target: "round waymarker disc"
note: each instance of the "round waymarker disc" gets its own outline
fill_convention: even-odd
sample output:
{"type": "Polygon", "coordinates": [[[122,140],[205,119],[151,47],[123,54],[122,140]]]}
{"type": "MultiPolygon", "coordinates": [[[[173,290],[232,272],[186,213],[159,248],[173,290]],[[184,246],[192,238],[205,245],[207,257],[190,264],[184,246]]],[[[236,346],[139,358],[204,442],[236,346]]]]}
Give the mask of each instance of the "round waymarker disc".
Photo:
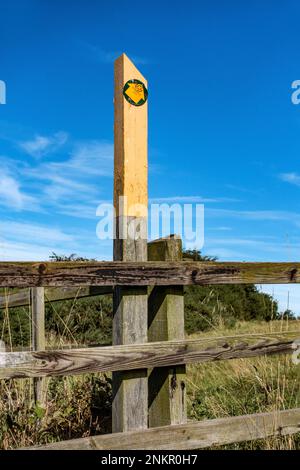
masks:
{"type": "Polygon", "coordinates": [[[132,79],[132,80],[127,81],[123,89],[123,94],[126,100],[131,104],[135,106],[142,106],[146,102],[148,97],[148,93],[147,89],[144,84],[140,81],[136,79],[132,79]]]}

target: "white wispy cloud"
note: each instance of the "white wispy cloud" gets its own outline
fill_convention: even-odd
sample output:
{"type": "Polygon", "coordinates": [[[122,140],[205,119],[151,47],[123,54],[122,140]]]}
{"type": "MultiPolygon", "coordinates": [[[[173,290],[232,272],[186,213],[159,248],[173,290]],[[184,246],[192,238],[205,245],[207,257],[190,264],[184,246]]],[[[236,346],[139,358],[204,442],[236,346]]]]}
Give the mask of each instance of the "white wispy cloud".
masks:
{"type": "Polygon", "coordinates": [[[274,261],[272,262],[288,261],[292,262],[297,260],[300,249],[300,237],[291,237],[287,240],[285,236],[261,236],[249,233],[247,236],[231,236],[214,237],[206,236],[204,242],[203,251],[207,254],[216,255],[219,259],[235,261],[274,261]]]}
{"type": "Polygon", "coordinates": [[[55,227],[44,224],[32,223],[23,221],[3,220],[0,223],[0,260],[18,260],[22,261],[39,260],[47,260],[52,251],[62,250],[63,253],[69,253],[74,252],[73,246],[77,244],[77,237],[70,233],[67,233],[59,227],[55,227]]]}
{"type": "Polygon", "coordinates": [[[0,170],[0,206],[9,208],[18,211],[34,211],[58,213],[78,218],[95,218],[97,207],[101,201],[101,177],[112,178],[113,174],[113,146],[112,142],[94,140],[80,141],[73,141],[69,138],[68,147],[68,152],[64,158],[60,155],[59,161],[55,152],[64,145],[68,137],[66,133],[58,133],[51,137],[34,138],[20,144],[22,151],[36,156],[47,155],[47,159],[31,161],[1,156],[2,170],[0,170]]]}
{"type": "Polygon", "coordinates": [[[78,202],[76,205],[76,203],[72,204],[57,204],[56,209],[57,207],[57,210],[60,214],[82,219],[96,219],[96,211],[98,204],[87,204],[89,203],[83,204],[78,202]]]}
{"type": "Polygon", "coordinates": [[[74,174],[82,176],[82,175],[95,176],[106,176],[113,177],[113,144],[107,142],[92,140],[93,141],[88,141],[76,143],[69,159],[65,161],[52,163],[49,167],[58,171],[62,171],[66,170],[74,174]]]}
{"type": "Polygon", "coordinates": [[[238,202],[239,200],[231,198],[221,197],[212,198],[208,198],[195,195],[197,196],[175,196],[161,197],[151,198],[149,199],[149,203],[212,203],[233,202],[238,202]]]}
{"type": "Polygon", "coordinates": [[[97,190],[95,186],[91,184],[79,182],[75,180],[69,178],[63,177],[53,174],[49,174],[47,178],[49,183],[44,187],[44,194],[48,200],[48,202],[54,202],[73,199],[76,195],[76,198],[85,198],[93,196],[97,190]]]}
{"type": "Polygon", "coordinates": [[[54,153],[67,142],[68,138],[68,134],[61,131],[56,133],[51,136],[36,135],[33,139],[25,141],[19,143],[19,147],[28,154],[34,157],[41,157],[46,155],[50,153],[54,153]]]}
{"type": "Polygon", "coordinates": [[[42,161],[37,164],[22,168],[22,175],[34,182],[38,189],[40,203],[45,207],[50,206],[59,213],[75,217],[86,218],[94,218],[98,204],[100,203],[100,195],[99,182],[101,177],[107,177],[112,178],[113,174],[113,145],[107,142],[92,140],[91,141],[75,142],[67,158],[59,161],[42,161]]]}
{"type": "Polygon", "coordinates": [[[70,227],[68,232],[64,229],[58,226],[54,227],[50,225],[33,223],[21,221],[3,220],[0,224],[0,260],[3,261],[21,261],[48,260],[52,252],[68,255],[72,253],[76,253],[81,256],[103,260],[111,259],[112,255],[112,240],[99,240],[96,235],[96,231],[91,231],[81,228],[75,232],[70,227]]]}
{"type": "MultiPolygon", "coordinates": [[[[260,249],[264,251],[272,252],[277,253],[279,249],[282,252],[287,251],[288,247],[285,240],[279,239],[275,239],[266,237],[265,241],[255,236],[249,236],[246,238],[237,237],[225,238],[223,237],[222,239],[209,237],[208,241],[210,245],[219,245],[222,243],[223,246],[235,246],[233,247],[241,246],[247,248],[260,249]]],[[[290,248],[300,250],[300,240],[290,241],[290,248]]]]}
{"type": "MultiPolygon", "coordinates": [[[[215,256],[220,260],[239,261],[253,261],[252,255],[244,251],[239,251],[234,248],[222,247],[222,240],[220,240],[220,244],[212,247],[213,248],[204,246],[203,251],[206,255],[215,256]]],[[[191,244],[187,244],[187,247],[192,249],[195,248],[199,248],[194,246],[190,243],[191,244]]]]}
{"type": "Polygon", "coordinates": [[[80,256],[101,260],[112,260],[112,246],[108,246],[98,240],[99,243],[90,236],[90,241],[80,246],[76,246],[66,245],[62,243],[58,245],[54,245],[50,243],[40,244],[28,242],[5,240],[0,239],[0,261],[47,261],[52,252],[55,252],[62,255],[70,255],[71,253],[75,253],[80,256]]]}
{"type": "Polygon", "coordinates": [[[241,186],[230,184],[226,184],[225,187],[236,192],[246,193],[250,194],[254,194],[256,195],[262,192],[262,189],[260,188],[252,189],[254,188],[246,188],[245,186],[241,186]]]}
{"type": "Polygon", "coordinates": [[[279,177],[282,181],[287,182],[294,185],[299,186],[300,186],[300,175],[294,172],[290,172],[292,173],[281,173],[279,176],[279,177]]]}
{"type": "Polygon", "coordinates": [[[23,240],[29,239],[34,242],[38,244],[50,243],[55,244],[62,242],[73,242],[75,238],[72,234],[68,234],[63,231],[59,228],[51,227],[44,225],[39,224],[22,222],[10,221],[0,221],[0,238],[9,238],[15,240],[23,240]]]}
{"type": "Polygon", "coordinates": [[[44,261],[48,260],[52,250],[52,246],[38,246],[34,244],[29,243],[13,242],[5,240],[0,240],[0,261],[44,261]]]}
{"type": "MultiPolygon", "coordinates": [[[[119,57],[122,53],[124,52],[120,50],[108,51],[97,45],[92,44],[85,41],[80,42],[84,49],[88,52],[90,57],[94,60],[101,63],[111,63],[119,57]]],[[[144,65],[149,63],[149,60],[147,58],[132,54],[129,53],[128,56],[135,64],[140,65],[144,65]]]]}
{"type": "Polygon", "coordinates": [[[214,217],[228,217],[237,218],[245,220],[262,221],[286,221],[291,222],[300,227],[300,213],[288,211],[264,210],[245,211],[241,210],[222,209],[216,208],[217,209],[210,208],[206,208],[206,215],[214,217]]]}
{"type": "Polygon", "coordinates": [[[35,198],[27,194],[22,190],[19,181],[15,177],[8,173],[0,170],[0,205],[18,211],[25,209],[34,211],[39,210],[39,204],[35,198]]]}
{"type": "Polygon", "coordinates": [[[84,203],[81,202],[64,204],[57,204],[57,209],[60,214],[67,215],[73,217],[85,219],[92,219],[96,220],[97,218],[96,214],[97,208],[100,204],[111,204],[113,201],[103,200],[91,200],[84,203]]]}
{"type": "Polygon", "coordinates": [[[108,51],[104,50],[101,48],[91,44],[86,43],[86,47],[89,49],[92,56],[96,61],[104,63],[110,63],[112,62],[121,54],[120,51],[108,51]]]}
{"type": "Polygon", "coordinates": [[[88,178],[101,176],[112,177],[113,175],[113,144],[100,141],[87,141],[85,142],[75,143],[73,149],[68,157],[64,160],[43,162],[28,170],[28,174],[40,179],[50,180],[55,182],[55,179],[59,179],[64,178],[65,181],[69,180],[68,186],[76,185],[76,181],[88,178]]]}
{"type": "Polygon", "coordinates": [[[218,227],[213,227],[209,230],[214,231],[232,231],[232,227],[226,226],[216,226],[218,227]]]}

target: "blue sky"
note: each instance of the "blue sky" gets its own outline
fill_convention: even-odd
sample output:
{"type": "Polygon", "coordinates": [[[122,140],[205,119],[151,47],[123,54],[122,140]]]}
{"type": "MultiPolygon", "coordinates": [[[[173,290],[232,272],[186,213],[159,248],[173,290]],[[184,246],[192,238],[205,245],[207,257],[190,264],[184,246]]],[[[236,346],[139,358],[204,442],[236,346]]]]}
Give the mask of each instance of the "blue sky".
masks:
{"type": "MultiPolygon", "coordinates": [[[[0,2],[0,77],[7,85],[7,104],[0,106],[0,260],[47,259],[51,251],[79,254],[100,259],[111,259],[111,242],[98,240],[95,231],[98,220],[95,214],[98,203],[112,199],[113,141],[113,60],[125,51],[149,81],[149,196],[154,199],[205,202],[205,253],[218,256],[220,260],[271,261],[298,260],[300,249],[300,212],[299,203],[300,181],[300,107],[291,103],[292,81],[300,79],[299,24],[300,4],[296,1],[179,1],[139,2],[82,0],[78,1],[12,0],[0,2]]],[[[270,286],[285,308],[289,289],[291,306],[300,313],[300,294],[298,286],[270,286]]]]}

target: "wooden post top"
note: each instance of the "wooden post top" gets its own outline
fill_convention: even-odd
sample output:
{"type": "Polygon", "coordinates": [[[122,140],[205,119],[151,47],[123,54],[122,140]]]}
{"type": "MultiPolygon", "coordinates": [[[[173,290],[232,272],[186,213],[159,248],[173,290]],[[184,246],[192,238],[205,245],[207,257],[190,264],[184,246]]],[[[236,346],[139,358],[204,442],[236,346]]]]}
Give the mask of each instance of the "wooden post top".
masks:
{"type": "Polygon", "coordinates": [[[114,161],[114,204],[117,216],[121,215],[139,217],[147,217],[148,193],[147,183],[148,179],[148,158],[147,154],[148,126],[147,81],[126,55],[122,54],[115,62],[114,76],[115,80],[114,100],[115,116],[115,123],[114,130],[115,138],[114,161]],[[122,207],[119,207],[119,196],[125,196],[126,200],[122,203],[122,207]]]}

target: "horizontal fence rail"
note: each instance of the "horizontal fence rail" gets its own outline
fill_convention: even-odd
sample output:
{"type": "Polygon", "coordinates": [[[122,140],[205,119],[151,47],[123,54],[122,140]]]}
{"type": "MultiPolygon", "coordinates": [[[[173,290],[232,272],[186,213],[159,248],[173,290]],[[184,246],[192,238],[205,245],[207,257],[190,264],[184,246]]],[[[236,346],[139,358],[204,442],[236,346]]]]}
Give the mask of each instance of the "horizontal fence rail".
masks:
{"type": "Polygon", "coordinates": [[[50,286],[54,287],[71,286],[83,287],[88,286],[135,286],[162,285],[166,286],[179,285],[235,284],[255,283],[260,284],[276,283],[280,284],[300,282],[300,263],[285,262],[281,263],[211,262],[171,262],[167,261],[159,262],[113,262],[50,262],[46,263],[36,262],[0,262],[0,287],[36,287],[41,286],[46,287],[50,286]]]}
{"type": "MultiPolygon", "coordinates": [[[[45,286],[45,301],[57,301],[112,293],[115,286],[160,286],[255,283],[300,283],[300,263],[283,263],[177,262],[159,262],[135,262],[7,263],[0,263],[0,286],[11,287],[32,287],[45,286]]],[[[295,342],[300,336],[300,330],[294,331],[195,339],[63,350],[0,352],[0,379],[29,378],[74,375],[93,372],[124,371],[176,366],[180,365],[277,354],[291,354],[296,350],[295,342]]],[[[31,449],[154,449],[160,450],[181,449],[197,449],[274,436],[293,434],[300,432],[300,408],[284,411],[249,415],[166,426],[65,441],[44,446],[31,447],[31,449]]],[[[29,289],[9,295],[0,297],[0,309],[15,306],[30,305],[29,289]]]]}
{"type": "MultiPolygon", "coordinates": [[[[96,296],[103,295],[112,294],[113,290],[111,286],[90,286],[86,287],[59,287],[61,288],[53,287],[49,287],[45,289],[45,303],[50,302],[83,298],[96,296]]],[[[8,293],[5,295],[0,296],[0,309],[18,307],[26,306],[30,305],[30,289],[25,289],[21,291],[16,293],[8,293]]]]}
{"type": "Polygon", "coordinates": [[[96,436],[59,442],[43,446],[27,448],[30,450],[34,449],[43,450],[154,450],[187,450],[198,449],[265,438],[273,436],[291,435],[300,432],[300,408],[288,410],[246,415],[234,417],[206,420],[198,422],[191,422],[181,425],[174,425],[135,431],[96,436]]]}
{"type": "Polygon", "coordinates": [[[191,363],[198,363],[276,354],[281,353],[292,353],[294,349],[293,339],[300,337],[300,332],[288,332],[284,334],[276,333],[268,335],[244,335],[237,337],[230,337],[158,342],[82,349],[23,352],[12,352],[0,353],[0,379],[74,375],[86,373],[129,370],[145,368],[170,366],[191,363]],[[285,336],[291,337],[288,341],[285,336]]]}

